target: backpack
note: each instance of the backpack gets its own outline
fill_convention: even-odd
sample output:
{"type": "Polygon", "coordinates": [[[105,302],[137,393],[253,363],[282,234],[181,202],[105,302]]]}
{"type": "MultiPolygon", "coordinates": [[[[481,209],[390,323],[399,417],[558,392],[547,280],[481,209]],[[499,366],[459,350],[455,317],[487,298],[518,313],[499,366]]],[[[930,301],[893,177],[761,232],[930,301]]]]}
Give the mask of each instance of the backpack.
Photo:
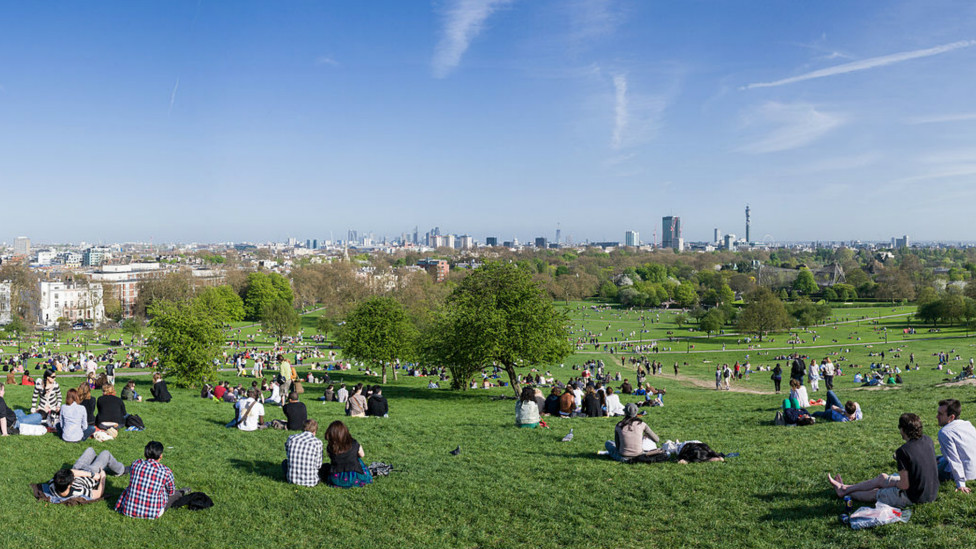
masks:
{"type": "Polygon", "coordinates": [[[186,506],[187,509],[195,511],[209,508],[213,506],[213,501],[209,496],[202,492],[191,492],[177,499],[171,506],[175,508],[186,506]]]}
{"type": "Polygon", "coordinates": [[[125,424],[125,428],[134,427],[141,430],[145,428],[144,423],[140,416],[132,414],[126,417],[125,424]]]}
{"type": "Polygon", "coordinates": [[[786,424],[783,411],[777,411],[775,416],[774,423],[775,425],[780,426],[785,426],[786,424]]]}

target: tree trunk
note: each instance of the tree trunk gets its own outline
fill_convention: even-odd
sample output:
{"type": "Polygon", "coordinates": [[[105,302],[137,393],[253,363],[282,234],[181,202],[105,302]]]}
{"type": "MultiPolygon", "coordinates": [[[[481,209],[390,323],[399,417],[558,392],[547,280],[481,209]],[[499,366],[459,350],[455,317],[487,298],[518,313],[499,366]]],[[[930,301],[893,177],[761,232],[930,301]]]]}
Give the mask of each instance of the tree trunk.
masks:
{"type": "Polygon", "coordinates": [[[383,362],[382,365],[382,384],[386,385],[387,381],[387,376],[386,369],[387,371],[387,366],[385,362],[383,362]]]}
{"type": "Polygon", "coordinates": [[[516,375],[514,364],[508,363],[504,363],[504,367],[509,376],[511,385],[514,391],[516,399],[520,397],[520,383],[519,385],[517,374],[516,375]]]}

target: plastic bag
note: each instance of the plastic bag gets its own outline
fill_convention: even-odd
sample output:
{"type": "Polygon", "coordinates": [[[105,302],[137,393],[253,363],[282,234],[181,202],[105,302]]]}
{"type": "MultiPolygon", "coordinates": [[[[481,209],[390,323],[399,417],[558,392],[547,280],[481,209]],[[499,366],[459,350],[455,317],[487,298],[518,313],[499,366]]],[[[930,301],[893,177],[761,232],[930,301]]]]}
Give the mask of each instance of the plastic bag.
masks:
{"type": "Polygon", "coordinates": [[[912,514],[912,510],[903,510],[878,502],[874,508],[868,507],[862,507],[853,512],[850,517],[850,525],[852,529],[857,530],[897,522],[908,522],[912,514]]]}

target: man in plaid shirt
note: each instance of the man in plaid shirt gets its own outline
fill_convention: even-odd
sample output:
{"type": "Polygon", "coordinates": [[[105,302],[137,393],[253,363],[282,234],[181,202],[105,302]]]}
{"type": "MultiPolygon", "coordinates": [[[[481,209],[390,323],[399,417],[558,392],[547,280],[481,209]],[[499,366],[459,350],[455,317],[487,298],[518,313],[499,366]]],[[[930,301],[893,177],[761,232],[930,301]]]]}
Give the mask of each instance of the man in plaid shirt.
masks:
{"type": "Polygon", "coordinates": [[[150,441],[144,450],[145,459],[135,461],[131,467],[131,477],[129,486],[123,492],[116,505],[116,510],[122,514],[129,517],[154,519],[160,517],[166,508],[170,506],[181,494],[176,491],[174,476],[171,470],[159,462],[163,452],[163,447],[161,443],[156,441],[150,441]]]}
{"type": "Polygon", "coordinates": [[[318,425],[314,419],[307,419],[303,425],[303,432],[288,437],[285,446],[287,458],[282,462],[282,468],[288,482],[294,484],[312,487],[317,485],[320,479],[320,469],[322,465],[323,451],[323,442],[316,437],[318,425]]]}

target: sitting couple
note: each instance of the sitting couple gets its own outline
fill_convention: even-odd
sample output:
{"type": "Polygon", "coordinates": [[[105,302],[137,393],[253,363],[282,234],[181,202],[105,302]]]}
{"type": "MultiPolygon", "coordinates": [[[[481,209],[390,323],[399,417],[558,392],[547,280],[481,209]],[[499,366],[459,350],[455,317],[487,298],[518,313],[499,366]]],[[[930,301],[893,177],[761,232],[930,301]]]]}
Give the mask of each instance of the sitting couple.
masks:
{"type": "Polygon", "coordinates": [[[287,457],[282,463],[282,469],[288,482],[294,484],[312,487],[322,481],[332,486],[346,488],[366,486],[372,482],[372,474],[362,461],[365,454],[361,446],[350,434],[345,424],[340,421],[335,421],[330,424],[325,434],[325,439],[328,444],[326,449],[331,463],[322,464],[323,442],[316,437],[318,423],[312,419],[304,421],[303,432],[289,437],[286,442],[285,447],[287,457]]]}

